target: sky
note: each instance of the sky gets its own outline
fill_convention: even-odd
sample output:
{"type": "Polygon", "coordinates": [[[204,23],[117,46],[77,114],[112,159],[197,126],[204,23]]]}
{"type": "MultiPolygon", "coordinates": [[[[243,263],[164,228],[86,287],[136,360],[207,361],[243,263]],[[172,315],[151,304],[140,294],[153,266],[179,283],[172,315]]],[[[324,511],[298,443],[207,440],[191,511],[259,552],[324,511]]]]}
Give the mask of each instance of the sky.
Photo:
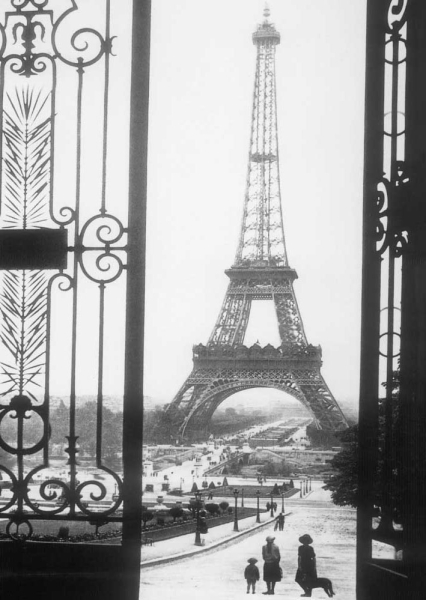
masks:
{"type": "MultiPolygon", "coordinates": [[[[206,343],[215,323],[229,282],[223,271],[232,265],[237,246],[245,189],[256,52],[250,36],[263,18],[263,0],[152,0],[152,17],[147,226],[147,267],[145,313],[145,395],[170,402],[192,369],[192,345],[206,343]]],[[[271,21],[282,36],[276,54],[276,73],[282,206],[289,265],[299,273],[294,287],[309,344],[321,345],[323,353],[323,375],[337,401],[357,405],[359,385],[363,144],[365,45],[365,1],[339,0],[270,0],[271,21]]],[[[248,345],[259,339],[262,345],[273,339],[274,320],[264,303],[254,307],[246,339],[248,345]]]]}

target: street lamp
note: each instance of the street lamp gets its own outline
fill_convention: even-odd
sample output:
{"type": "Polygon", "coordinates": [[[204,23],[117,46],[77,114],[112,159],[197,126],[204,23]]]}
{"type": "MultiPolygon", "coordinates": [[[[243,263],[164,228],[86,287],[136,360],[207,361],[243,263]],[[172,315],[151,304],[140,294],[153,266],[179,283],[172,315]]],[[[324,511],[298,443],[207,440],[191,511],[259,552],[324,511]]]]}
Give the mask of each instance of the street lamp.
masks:
{"type": "Polygon", "coordinates": [[[114,486],[114,493],[112,497],[112,499],[115,503],[119,499],[119,495],[117,489],[117,483],[115,483],[114,486]]]}
{"type": "Polygon", "coordinates": [[[258,490],[256,491],[257,501],[257,512],[256,523],[260,523],[260,504],[259,506],[260,498],[260,490],[258,490]]]}
{"type": "Polygon", "coordinates": [[[272,490],[270,494],[271,500],[271,511],[270,516],[273,517],[274,517],[273,500],[273,493],[272,490]]]}
{"type": "Polygon", "coordinates": [[[284,514],[285,509],[284,498],[284,489],[281,494],[282,498],[282,513],[284,514]]]}
{"type": "Polygon", "coordinates": [[[241,488],[241,507],[244,507],[244,488],[241,488]]]}
{"type": "Polygon", "coordinates": [[[198,489],[195,493],[196,503],[197,512],[196,517],[196,530],[195,541],[195,545],[200,546],[202,545],[201,541],[200,532],[200,513],[201,497],[201,493],[198,489]]]}
{"type": "Polygon", "coordinates": [[[237,500],[239,492],[238,489],[234,489],[233,494],[234,492],[235,502],[234,523],[234,531],[239,531],[238,524],[237,505],[237,500]]]}

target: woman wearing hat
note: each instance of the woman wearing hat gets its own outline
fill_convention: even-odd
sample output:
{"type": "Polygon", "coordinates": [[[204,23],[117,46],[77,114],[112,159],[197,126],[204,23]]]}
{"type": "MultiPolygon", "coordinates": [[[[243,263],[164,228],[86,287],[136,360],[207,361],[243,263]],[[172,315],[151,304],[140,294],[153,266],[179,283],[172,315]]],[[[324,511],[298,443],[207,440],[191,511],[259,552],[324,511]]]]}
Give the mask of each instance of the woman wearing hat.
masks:
{"type": "Polygon", "coordinates": [[[304,534],[299,539],[299,541],[302,545],[298,548],[298,567],[295,580],[305,592],[301,596],[310,597],[312,592],[312,588],[309,584],[317,579],[316,562],[314,549],[310,545],[313,541],[309,534],[304,534]]]}
{"type": "Polygon", "coordinates": [[[282,573],[279,563],[280,559],[280,552],[278,547],[274,543],[275,537],[269,536],[265,539],[267,543],[262,547],[262,556],[264,561],[263,574],[263,578],[267,585],[267,591],[263,593],[265,594],[273,595],[276,582],[281,581],[282,573]]]}

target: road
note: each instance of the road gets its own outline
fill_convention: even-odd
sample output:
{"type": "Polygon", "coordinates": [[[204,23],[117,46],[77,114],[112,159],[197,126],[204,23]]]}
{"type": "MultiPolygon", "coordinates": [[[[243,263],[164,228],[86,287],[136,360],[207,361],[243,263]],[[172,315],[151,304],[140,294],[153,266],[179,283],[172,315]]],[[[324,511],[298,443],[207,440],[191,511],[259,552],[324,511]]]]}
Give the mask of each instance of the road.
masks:
{"type": "MultiPolygon", "coordinates": [[[[261,548],[267,535],[274,534],[282,556],[281,564],[284,574],[283,581],[277,584],[274,594],[290,600],[299,598],[302,592],[294,580],[297,564],[298,537],[307,532],[313,537],[317,560],[318,575],[330,578],[333,582],[337,598],[348,600],[355,600],[355,529],[356,519],[354,511],[345,509],[334,509],[323,489],[312,493],[310,501],[304,499],[303,504],[295,504],[287,509],[292,513],[287,518],[284,532],[272,532],[272,526],[227,547],[220,547],[215,551],[175,562],[142,569],[140,598],[144,600],[197,600],[201,597],[205,600],[239,598],[246,594],[246,587],[243,573],[249,557],[256,557],[259,561],[258,566],[262,574],[261,548]]],[[[312,597],[327,598],[325,592],[321,589],[315,589],[312,597]]],[[[266,587],[262,580],[257,584],[256,594],[262,594],[266,587]]]]}

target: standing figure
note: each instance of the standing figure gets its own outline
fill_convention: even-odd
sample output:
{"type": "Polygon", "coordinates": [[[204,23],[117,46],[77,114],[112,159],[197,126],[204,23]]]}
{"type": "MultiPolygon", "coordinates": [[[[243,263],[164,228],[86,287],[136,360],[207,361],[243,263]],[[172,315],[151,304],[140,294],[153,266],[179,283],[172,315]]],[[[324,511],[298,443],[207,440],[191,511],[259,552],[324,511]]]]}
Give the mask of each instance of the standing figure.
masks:
{"type": "Polygon", "coordinates": [[[245,568],[244,575],[247,582],[247,594],[252,586],[252,592],[254,595],[255,591],[256,582],[260,579],[260,575],[259,570],[255,563],[258,562],[256,558],[249,558],[248,561],[249,565],[245,568]]]}
{"type": "Polygon", "coordinates": [[[285,517],[283,513],[281,512],[276,519],[275,523],[275,527],[274,530],[280,529],[279,530],[279,531],[283,531],[285,522],[285,517]]]}
{"type": "Polygon", "coordinates": [[[274,591],[276,582],[281,581],[282,573],[279,563],[280,559],[280,552],[278,547],[274,543],[275,537],[269,536],[265,539],[267,543],[262,547],[262,556],[264,561],[263,574],[263,578],[267,585],[267,591],[263,593],[269,595],[274,595],[274,591]]]}
{"type": "Polygon", "coordinates": [[[309,534],[304,534],[299,538],[299,542],[302,544],[298,549],[298,567],[295,580],[305,592],[300,596],[310,597],[312,593],[312,588],[314,583],[317,578],[316,563],[316,559],[314,549],[310,545],[313,541],[309,534]]]}

